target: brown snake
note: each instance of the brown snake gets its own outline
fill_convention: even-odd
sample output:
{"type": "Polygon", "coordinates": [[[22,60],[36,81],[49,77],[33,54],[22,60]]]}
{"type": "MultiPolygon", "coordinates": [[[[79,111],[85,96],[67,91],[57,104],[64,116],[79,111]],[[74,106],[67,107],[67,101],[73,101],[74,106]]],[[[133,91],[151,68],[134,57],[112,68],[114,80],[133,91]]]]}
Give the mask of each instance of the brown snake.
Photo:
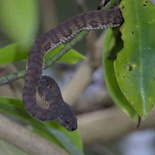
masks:
{"type": "Polygon", "coordinates": [[[42,76],[43,61],[46,54],[50,51],[55,48],[59,45],[66,42],[77,34],[82,30],[103,29],[116,27],[122,24],[123,20],[120,9],[118,7],[113,9],[104,9],[96,11],[92,11],[80,14],[71,18],[43,35],[37,40],[31,48],[29,54],[27,67],[26,71],[25,84],[23,91],[23,101],[26,109],[29,114],[33,117],[39,120],[43,121],[56,120],[63,126],[67,129],[71,131],[75,130],[77,127],[77,120],[71,109],[71,107],[66,103],[63,100],[60,89],[56,82],[51,78],[46,76],[42,76]],[[39,93],[45,102],[49,107],[46,109],[41,108],[37,103],[36,98],[36,94],[37,88],[39,93]]]}

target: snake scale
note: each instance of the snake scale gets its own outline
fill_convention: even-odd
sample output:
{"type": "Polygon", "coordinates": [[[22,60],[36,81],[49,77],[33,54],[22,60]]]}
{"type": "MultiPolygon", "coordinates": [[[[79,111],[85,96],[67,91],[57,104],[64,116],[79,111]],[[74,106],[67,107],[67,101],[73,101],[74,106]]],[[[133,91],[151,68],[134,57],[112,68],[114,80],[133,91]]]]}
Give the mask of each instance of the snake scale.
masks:
{"type": "Polygon", "coordinates": [[[43,62],[44,58],[47,53],[61,44],[66,42],[74,37],[75,35],[84,30],[101,29],[116,27],[123,23],[123,19],[121,15],[121,12],[119,8],[114,8],[112,9],[105,9],[93,11],[88,12],[79,14],[65,21],[56,27],[43,35],[38,39],[36,41],[30,50],[26,69],[25,84],[23,91],[23,101],[26,109],[29,114],[36,119],[43,121],[57,120],[61,125],[70,131],[77,129],[77,119],[72,110],[70,106],[66,103],[64,101],[62,97],[60,89],[56,82],[51,78],[46,76],[42,76],[43,62]],[[37,104],[36,95],[37,90],[43,100],[48,105],[48,109],[44,109],[37,104]]]}

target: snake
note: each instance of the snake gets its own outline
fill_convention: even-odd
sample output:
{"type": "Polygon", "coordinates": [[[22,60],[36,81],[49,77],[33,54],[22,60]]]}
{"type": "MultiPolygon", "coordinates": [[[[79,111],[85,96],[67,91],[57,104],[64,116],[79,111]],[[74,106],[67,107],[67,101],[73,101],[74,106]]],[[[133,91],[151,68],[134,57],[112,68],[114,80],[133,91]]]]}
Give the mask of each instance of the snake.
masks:
{"type": "Polygon", "coordinates": [[[28,60],[26,68],[25,83],[23,90],[23,102],[26,109],[29,114],[34,118],[41,121],[49,121],[56,120],[64,127],[69,131],[73,131],[77,129],[77,119],[72,110],[70,106],[63,100],[60,89],[58,85],[55,80],[50,77],[41,75],[42,73],[44,62],[44,58],[47,54],[49,52],[54,49],[61,44],[65,43],[74,37],[82,31],[87,30],[100,29],[104,29],[116,27],[120,26],[124,22],[119,8],[113,8],[111,9],[104,9],[92,11],[84,12],[86,13],[81,13],[65,21],[56,27],[52,29],[48,32],[44,34],[39,38],[37,39],[30,49],[28,57],[28,60]],[[37,102],[36,95],[37,91],[45,103],[49,108],[44,108],[40,106],[37,102]]]}

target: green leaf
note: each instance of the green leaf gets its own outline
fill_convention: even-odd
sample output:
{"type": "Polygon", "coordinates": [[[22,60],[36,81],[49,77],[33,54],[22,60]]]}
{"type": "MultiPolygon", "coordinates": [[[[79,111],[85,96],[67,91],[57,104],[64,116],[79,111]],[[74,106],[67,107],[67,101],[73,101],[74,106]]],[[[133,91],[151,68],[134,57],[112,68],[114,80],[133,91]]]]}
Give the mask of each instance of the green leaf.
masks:
{"type": "Polygon", "coordinates": [[[122,12],[125,21],[122,27],[122,38],[124,42],[124,47],[121,52],[120,51],[114,65],[116,76],[119,86],[127,100],[132,106],[138,114],[140,116],[144,119],[153,107],[155,103],[155,94],[154,96],[155,88],[155,69],[154,65],[155,61],[155,42],[154,44],[155,38],[155,7],[150,1],[142,0],[137,0],[131,1],[127,0],[123,0],[121,3],[122,12]]]}
{"type": "Polygon", "coordinates": [[[113,30],[111,29],[107,30],[105,39],[104,43],[103,58],[103,64],[105,76],[106,84],[109,92],[112,98],[119,108],[125,112],[127,114],[134,120],[138,120],[136,119],[138,118],[136,113],[135,110],[134,110],[126,99],[119,87],[116,78],[114,68],[114,62],[116,58],[117,53],[119,52],[122,47],[122,43],[123,44],[120,38],[120,33],[118,28],[113,30]]]}
{"type": "Polygon", "coordinates": [[[37,0],[12,0],[14,1],[6,0],[1,0],[0,3],[0,22],[4,32],[15,42],[20,42],[20,45],[23,45],[23,47],[28,47],[31,43],[34,38],[36,33],[38,29],[39,17],[39,5],[37,0]]]}
{"type": "MultiPolygon", "coordinates": [[[[66,137],[69,137],[71,139],[72,143],[76,145],[78,149],[82,151],[83,149],[83,144],[81,139],[77,140],[78,137],[80,137],[79,132],[78,134],[77,130],[73,132],[75,133],[73,135],[72,132],[68,132],[66,129],[61,127],[57,121],[56,121],[52,123],[48,122],[46,124],[48,127],[56,129],[60,129],[58,130],[60,131],[66,135],[68,136],[66,137]]],[[[64,144],[65,146],[65,143],[64,144]]]]}
{"type": "MultiPolygon", "coordinates": [[[[56,137],[57,140],[61,141],[61,143],[64,147],[65,148],[70,152],[68,153],[71,153],[73,155],[84,155],[82,152],[81,153],[82,150],[81,145],[80,147],[81,149],[81,151],[75,146],[77,145],[74,145],[75,143],[74,144],[75,140],[77,144],[77,134],[75,136],[75,133],[73,137],[71,141],[70,139],[72,136],[69,137],[64,134],[64,132],[60,132],[59,130],[52,129],[50,130],[52,134],[56,137]],[[74,142],[73,142],[72,140],[74,140],[74,142]]],[[[82,144],[82,143],[78,141],[78,147],[80,143],[80,145],[82,144]]],[[[75,132],[78,133],[75,131],[73,132],[75,132]]]]}
{"type": "Polygon", "coordinates": [[[48,140],[49,140],[55,143],[61,147],[65,148],[67,151],[72,153],[76,155],[77,154],[82,155],[82,142],[80,137],[77,131],[71,132],[65,130],[64,128],[54,121],[44,123],[36,120],[29,115],[26,111],[21,100],[17,99],[10,98],[0,97],[0,113],[6,114],[10,116],[13,116],[19,119],[32,126],[35,132],[37,133],[48,140]],[[71,136],[68,136],[69,135],[71,136]]]}
{"type": "Polygon", "coordinates": [[[3,65],[9,63],[15,62],[17,61],[26,59],[28,54],[27,52],[23,52],[17,43],[13,43],[15,44],[11,44],[7,46],[4,46],[6,47],[0,49],[0,65],[3,65]]]}
{"type": "MultiPolygon", "coordinates": [[[[83,60],[85,57],[81,54],[75,50],[74,49],[70,49],[64,56],[60,58],[58,62],[64,63],[73,64],[79,61],[79,60],[83,60]]],[[[45,62],[48,58],[54,57],[53,56],[57,53],[64,47],[66,46],[63,44],[62,44],[56,48],[50,52],[49,52],[45,58],[45,62]]]]}
{"type": "MultiPolygon", "coordinates": [[[[11,63],[21,60],[26,60],[28,55],[28,52],[25,52],[25,50],[28,51],[28,49],[24,49],[24,51],[23,51],[21,47],[20,49],[18,43],[13,43],[15,44],[11,44],[0,49],[0,65],[5,65],[3,64],[11,63]]],[[[72,64],[78,62],[80,60],[84,59],[84,56],[75,50],[73,49],[69,50],[58,62],[60,62],[72,64]]],[[[64,45],[60,45],[48,54],[45,59],[46,60],[52,57],[64,47],[64,45]]]]}

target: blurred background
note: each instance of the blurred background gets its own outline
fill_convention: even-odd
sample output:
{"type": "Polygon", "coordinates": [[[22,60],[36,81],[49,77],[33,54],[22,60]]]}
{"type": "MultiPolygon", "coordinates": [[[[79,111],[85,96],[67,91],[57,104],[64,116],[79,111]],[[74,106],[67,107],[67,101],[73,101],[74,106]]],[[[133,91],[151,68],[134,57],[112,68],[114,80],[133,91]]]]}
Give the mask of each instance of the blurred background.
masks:
{"type": "MultiPolygon", "coordinates": [[[[101,59],[102,45],[104,38],[104,31],[93,31],[83,40],[75,45],[73,48],[88,58],[85,60],[81,60],[74,64],[57,63],[43,72],[44,74],[51,75],[59,84],[62,90],[64,100],[71,105],[78,118],[78,129],[84,145],[84,151],[86,155],[138,155],[136,154],[145,155],[155,155],[155,110],[154,108],[145,121],[142,121],[140,127],[136,128],[138,122],[133,122],[127,115],[118,108],[112,100],[107,90],[104,78],[104,72],[101,59]],[[93,60],[88,63],[87,60],[93,60]],[[90,69],[90,64],[92,65],[90,69]]],[[[46,32],[55,27],[60,23],[77,14],[81,11],[80,6],[84,4],[77,0],[68,0],[64,1],[56,0],[33,0],[37,7],[33,9],[36,12],[32,20],[33,20],[35,26],[31,30],[31,36],[27,36],[27,41],[20,43],[25,49],[29,48],[34,40],[46,32]]],[[[21,91],[23,87],[23,79],[14,82],[10,85],[0,87],[0,96],[8,96],[21,98],[21,91]]],[[[0,67],[1,76],[2,76],[25,68],[26,61],[18,62],[0,67]]],[[[0,24],[0,46],[1,48],[15,41],[20,39],[10,35],[9,32],[5,32],[4,25],[0,24]]],[[[89,10],[96,10],[98,2],[97,0],[85,0],[84,6],[89,10]]],[[[0,150],[4,148],[1,143],[0,150]]],[[[22,29],[22,25],[20,25],[18,29],[22,29]]],[[[20,15],[22,17],[22,10],[20,15]]],[[[14,10],[10,10],[10,12],[14,10]]]]}

